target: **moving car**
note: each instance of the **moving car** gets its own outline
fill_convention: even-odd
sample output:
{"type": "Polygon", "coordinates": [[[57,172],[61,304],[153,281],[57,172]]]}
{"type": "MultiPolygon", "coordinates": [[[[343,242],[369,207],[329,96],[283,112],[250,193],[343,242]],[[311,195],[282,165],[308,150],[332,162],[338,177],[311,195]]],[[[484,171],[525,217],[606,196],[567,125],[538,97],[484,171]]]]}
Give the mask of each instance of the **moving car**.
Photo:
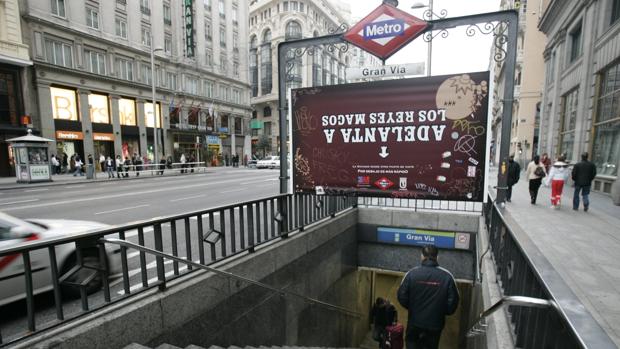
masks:
{"type": "Polygon", "coordinates": [[[280,160],[279,156],[270,156],[258,161],[256,167],[260,169],[261,168],[269,168],[271,169],[280,167],[280,160]]]}
{"type": "MultiPolygon", "coordinates": [[[[0,212],[0,252],[9,248],[17,247],[27,242],[56,239],[70,236],[92,230],[108,229],[108,225],[96,222],[86,221],[51,219],[32,219],[24,220],[10,216],[0,212]]],[[[23,259],[22,254],[0,255],[0,306],[26,297],[23,259]]],[[[53,289],[49,253],[47,248],[30,251],[32,276],[34,295],[53,289]]],[[[59,277],[71,271],[77,263],[75,242],[55,246],[55,253],[59,277]]],[[[110,275],[121,271],[120,253],[120,247],[115,245],[106,245],[107,262],[110,275]]],[[[82,250],[84,265],[99,267],[99,256],[97,248],[82,250]]],[[[99,273],[86,286],[87,293],[97,292],[103,284],[99,273]]],[[[62,285],[62,294],[75,297],[79,295],[79,287],[62,285]]],[[[72,275],[67,281],[72,281],[76,278],[82,278],[89,274],[93,274],[91,269],[81,269],[72,275]]]]}

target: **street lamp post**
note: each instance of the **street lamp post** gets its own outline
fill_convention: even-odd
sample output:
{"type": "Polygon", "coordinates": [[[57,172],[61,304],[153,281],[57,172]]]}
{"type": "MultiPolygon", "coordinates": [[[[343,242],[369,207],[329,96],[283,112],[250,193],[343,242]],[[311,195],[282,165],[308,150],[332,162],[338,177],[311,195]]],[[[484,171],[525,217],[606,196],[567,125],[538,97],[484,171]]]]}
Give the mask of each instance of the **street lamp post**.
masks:
{"type": "Polygon", "coordinates": [[[155,76],[154,53],[158,51],[163,51],[163,48],[153,48],[154,43],[154,39],[151,34],[151,44],[150,46],[151,50],[150,54],[151,66],[152,102],[152,111],[154,123],[153,125],[154,127],[154,163],[155,165],[159,164],[158,155],[158,130],[156,110],[156,99],[155,76]]]}
{"type": "MultiPolygon", "coordinates": [[[[427,76],[431,76],[431,71],[432,49],[432,38],[428,40],[427,59],[427,76]]],[[[432,18],[433,12],[433,0],[429,0],[428,4],[426,4],[419,2],[414,3],[411,8],[416,9],[428,7],[432,18]]]]}

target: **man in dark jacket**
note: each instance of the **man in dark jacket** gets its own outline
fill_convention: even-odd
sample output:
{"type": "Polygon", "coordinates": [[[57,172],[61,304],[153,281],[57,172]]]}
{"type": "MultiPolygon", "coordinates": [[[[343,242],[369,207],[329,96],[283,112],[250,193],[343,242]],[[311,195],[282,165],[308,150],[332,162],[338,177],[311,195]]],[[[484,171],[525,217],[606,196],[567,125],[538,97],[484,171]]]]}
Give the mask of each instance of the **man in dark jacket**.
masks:
{"type": "Polygon", "coordinates": [[[453,314],[457,309],[459,301],[458,290],[454,278],[446,269],[439,267],[437,260],[438,251],[435,246],[429,245],[423,248],[421,266],[415,267],[406,274],[398,290],[398,300],[401,305],[408,310],[408,321],[406,335],[406,344],[408,349],[427,348],[438,348],[440,338],[445,322],[445,316],[453,314]]]}
{"type": "Polygon", "coordinates": [[[518,182],[520,175],[521,168],[518,163],[514,161],[514,155],[511,155],[509,158],[507,185],[506,201],[511,202],[512,191],[512,187],[518,182]]]}
{"type": "Polygon", "coordinates": [[[582,160],[573,167],[572,174],[572,178],[575,185],[575,189],[573,199],[573,210],[578,210],[579,206],[579,193],[582,192],[584,211],[587,212],[589,208],[589,195],[592,181],[596,175],[596,166],[592,162],[588,161],[588,153],[584,152],[581,156],[582,160]]]}

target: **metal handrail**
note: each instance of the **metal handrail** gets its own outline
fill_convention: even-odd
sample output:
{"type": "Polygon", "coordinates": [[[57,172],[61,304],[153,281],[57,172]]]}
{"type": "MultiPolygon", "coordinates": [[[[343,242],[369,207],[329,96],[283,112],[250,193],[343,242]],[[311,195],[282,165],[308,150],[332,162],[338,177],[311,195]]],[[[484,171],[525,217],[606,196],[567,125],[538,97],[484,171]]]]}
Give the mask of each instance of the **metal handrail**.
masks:
{"type": "Polygon", "coordinates": [[[163,252],[146,247],[123,240],[114,238],[101,238],[98,242],[114,244],[135,249],[147,253],[160,257],[169,259],[178,262],[193,266],[219,275],[238,280],[267,289],[274,292],[278,293],[283,296],[288,295],[294,296],[302,299],[308,302],[320,305],[328,308],[332,310],[338,311],[357,318],[361,318],[362,314],[354,311],[313,298],[294,292],[274,287],[264,283],[241,276],[204,265],[193,261],[167,254],[163,252]]]}
{"type": "Polygon", "coordinates": [[[552,300],[543,299],[523,296],[505,296],[480,314],[474,325],[468,330],[466,336],[469,337],[473,337],[485,333],[487,325],[486,322],[483,322],[486,318],[507,305],[525,306],[527,307],[540,308],[557,307],[556,303],[552,300]]]}

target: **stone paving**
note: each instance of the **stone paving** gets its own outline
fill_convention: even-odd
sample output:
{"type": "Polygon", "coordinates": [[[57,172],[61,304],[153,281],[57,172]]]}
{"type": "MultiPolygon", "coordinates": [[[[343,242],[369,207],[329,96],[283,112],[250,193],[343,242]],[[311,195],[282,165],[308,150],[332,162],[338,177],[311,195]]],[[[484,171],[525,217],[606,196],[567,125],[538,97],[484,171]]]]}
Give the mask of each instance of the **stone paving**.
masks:
{"type": "Polygon", "coordinates": [[[573,188],[569,185],[564,187],[562,206],[559,210],[552,209],[550,202],[550,188],[541,186],[536,206],[530,203],[528,188],[528,184],[523,173],[521,179],[513,188],[512,203],[506,203],[506,208],[550,262],[592,315],[609,335],[618,347],[620,346],[620,206],[613,205],[610,196],[595,193],[590,194],[590,210],[584,213],[582,206],[577,212],[572,209],[573,188]]]}

